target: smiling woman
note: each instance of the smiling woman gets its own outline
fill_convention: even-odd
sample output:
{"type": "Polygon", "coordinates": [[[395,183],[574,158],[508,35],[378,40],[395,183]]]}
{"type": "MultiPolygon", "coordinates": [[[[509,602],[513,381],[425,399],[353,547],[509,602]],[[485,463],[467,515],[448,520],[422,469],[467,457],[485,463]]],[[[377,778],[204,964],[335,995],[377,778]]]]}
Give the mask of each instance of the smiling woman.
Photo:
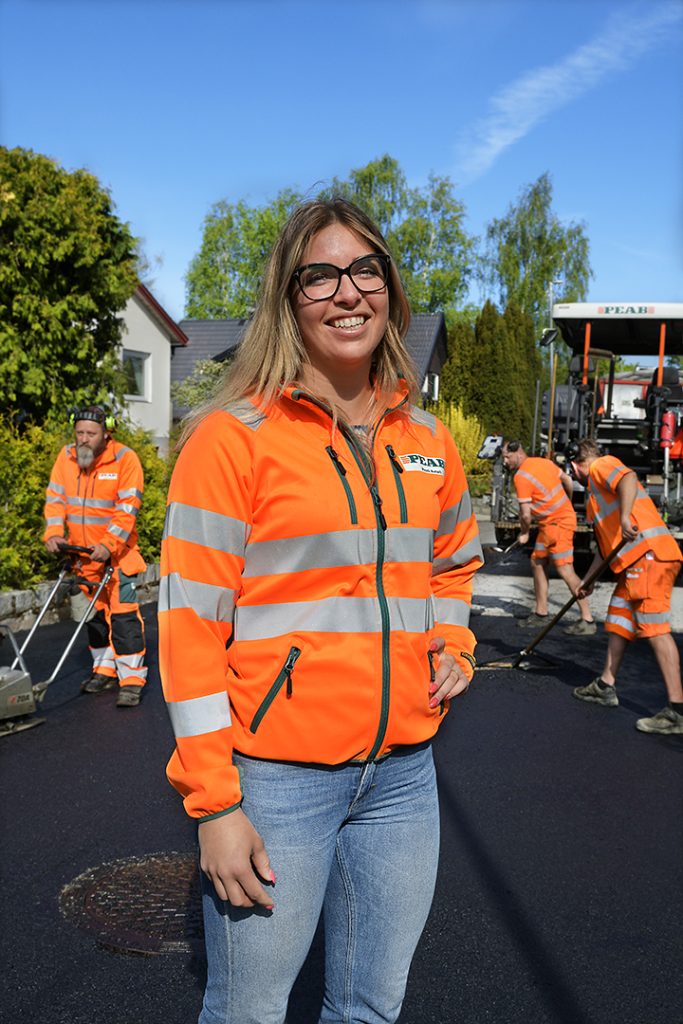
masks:
{"type": "Polygon", "coordinates": [[[453,699],[466,692],[473,673],[475,640],[468,627],[473,575],[483,559],[461,461],[451,435],[439,421],[414,405],[414,376],[404,343],[410,313],[398,274],[377,227],[353,204],[338,199],[308,203],[294,212],[275,246],[264,277],[263,295],[220,396],[190,422],[171,482],[163,548],[159,608],[161,674],[177,744],[167,772],[198,824],[209,976],[200,1024],[282,1024],[291,990],[324,912],[326,949],[325,998],[320,1021],[395,1021],[401,1009],[409,967],[433,898],[439,840],[438,807],[430,743],[453,699]]]}

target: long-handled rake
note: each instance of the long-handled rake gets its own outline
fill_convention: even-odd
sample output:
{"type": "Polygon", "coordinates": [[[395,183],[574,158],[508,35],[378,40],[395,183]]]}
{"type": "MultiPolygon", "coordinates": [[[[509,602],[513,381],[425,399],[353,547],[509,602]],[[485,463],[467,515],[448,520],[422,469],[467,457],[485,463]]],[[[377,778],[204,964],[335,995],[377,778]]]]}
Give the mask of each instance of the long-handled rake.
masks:
{"type": "MultiPolygon", "coordinates": [[[[511,658],[496,660],[477,665],[477,671],[493,669],[516,669],[527,670],[533,667],[528,661],[529,656],[543,639],[579,598],[572,596],[524,649],[511,658]]],[[[621,540],[584,580],[584,587],[590,586],[603,574],[612,560],[626,543],[626,537],[621,540]]],[[[536,652],[535,657],[539,658],[549,666],[554,664],[551,660],[536,652]]]]}

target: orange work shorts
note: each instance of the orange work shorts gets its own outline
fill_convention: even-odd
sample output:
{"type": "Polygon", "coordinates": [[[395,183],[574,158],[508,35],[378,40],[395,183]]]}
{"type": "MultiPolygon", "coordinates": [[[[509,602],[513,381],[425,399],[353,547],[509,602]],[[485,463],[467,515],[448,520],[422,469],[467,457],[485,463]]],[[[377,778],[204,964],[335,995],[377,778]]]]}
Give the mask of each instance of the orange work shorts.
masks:
{"type": "Polygon", "coordinates": [[[560,524],[548,524],[540,523],[538,532],[531,558],[536,561],[550,559],[554,565],[569,564],[573,562],[573,547],[574,529],[560,524]]]}
{"type": "Polygon", "coordinates": [[[605,622],[605,631],[617,634],[628,640],[671,633],[670,614],[671,598],[675,582],[681,567],[681,562],[659,561],[647,554],[622,571],[618,578],[616,587],[611,597],[605,622]]]}

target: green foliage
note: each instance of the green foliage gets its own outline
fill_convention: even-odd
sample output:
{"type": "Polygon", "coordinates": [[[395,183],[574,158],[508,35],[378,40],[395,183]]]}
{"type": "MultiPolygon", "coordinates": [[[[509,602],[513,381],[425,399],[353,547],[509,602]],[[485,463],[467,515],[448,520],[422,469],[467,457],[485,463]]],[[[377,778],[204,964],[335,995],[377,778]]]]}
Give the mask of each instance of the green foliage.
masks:
{"type": "Polygon", "coordinates": [[[116,347],[120,340],[122,322],[117,315],[137,285],[136,240],[114,214],[111,198],[94,176],[83,170],[68,173],[52,160],[24,149],[0,147],[0,411],[21,410],[40,422],[53,407],[79,404],[85,401],[106,401],[123,394],[123,381],[116,347]]]}
{"type": "Polygon", "coordinates": [[[456,442],[465,473],[471,485],[474,480],[487,483],[490,476],[491,466],[489,461],[476,458],[483,442],[486,432],[482,424],[476,417],[466,415],[458,405],[442,398],[438,402],[429,404],[428,409],[444,423],[456,442]]]}
{"type": "Polygon", "coordinates": [[[187,295],[185,317],[203,319],[220,319],[232,317],[249,317],[256,303],[259,281],[267,258],[288,216],[301,197],[292,190],[284,189],[268,206],[252,207],[242,200],[235,204],[222,200],[213,205],[204,222],[202,243],[198,254],[192,260],[186,277],[187,295]]]}
{"type": "MultiPolygon", "coordinates": [[[[0,517],[0,588],[19,589],[29,588],[42,580],[56,577],[57,559],[46,552],[42,539],[45,526],[43,516],[45,493],[52,466],[62,446],[72,440],[72,433],[63,422],[50,421],[43,426],[25,425],[20,432],[8,416],[0,419],[0,483],[3,508],[0,517]]],[[[144,431],[125,426],[117,427],[116,438],[136,451],[143,465],[145,476],[145,492],[138,524],[141,552],[148,563],[158,560],[165,513],[168,472],[167,463],[159,456],[153,443],[144,431]]]]}
{"type": "Polygon", "coordinates": [[[589,258],[589,244],[584,225],[573,222],[565,226],[552,209],[552,183],[548,174],[544,173],[535,182],[523,189],[517,202],[512,204],[502,218],[492,220],[487,227],[483,277],[486,284],[498,289],[501,307],[513,304],[532,317],[538,338],[543,327],[548,325],[549,285],[559,276],[562,280],[561,301],[574,302],[584,300],[592,273],[589,258]]]}
{"type": "Polygon", "coordinates": [[[473,321],[473,309],[451,318],[448,333],[448,357],[442,369],[441,384],[444,401],[457,403],[467,416],[473,416],[482,423],[486,433],[497,432],[526,438],[531,436],[536,382],[540,372],[540,361],[535,344],[533,324],[530,317],[513,305],[501,316],[493,303],[487,302],[473,321]]]}
{"type": "MultiPolygon", "coordinates": [[[[384,234],[400,269],[414,313],[453,309],[464,299],[473,270],[475,240],[464,231],[464,205],[456,199],[450,179],[431,176],[423,188],[410,189],[397,161],[387,155],[351,171],[348,180],[333,178],[331,185],[319,194],[324,197],[341,194],[355,202],[373,218],[384,234]]],[[[247,317],[255,305],[258,285],[266,259],[284,223],[294,206],[305,197],[289,189],[281,191],[269,205],[250,207],[244,200],[232,205],[223,199],[214,205],[205,220],[201,247],[191,264],[187,276],[186,316],[194,318],[247,317]]]]}
{"type": "Polygon", "coordinates": [[[194,363],[192,374],[183,381],[172,384],[171,389],[171,397],[176,406],[186,407],[193,409],[207,401],[213,396],[223,377],[226,367],[226,362],[219,362],[209,359],[207,360],[198,360],[194,363]]]}

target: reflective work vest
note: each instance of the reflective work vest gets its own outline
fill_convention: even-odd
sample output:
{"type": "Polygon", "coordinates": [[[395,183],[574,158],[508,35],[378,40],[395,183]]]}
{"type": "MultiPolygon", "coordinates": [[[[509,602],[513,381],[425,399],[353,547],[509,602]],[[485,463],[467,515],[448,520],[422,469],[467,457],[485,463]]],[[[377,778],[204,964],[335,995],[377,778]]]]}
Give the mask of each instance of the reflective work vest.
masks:
{"type": "Polygon", "coordinates": [[[332,765],[379,759],[396,747],[428,740],[437,730],[446,708],[429,708],[429,684],[436,668],[428,643],[440,635],[469,678],[475,641],[468,627],[473,573],[482,563],[481,548],[466,481],[454,441],[442,424],[418,408],[399,411],[408,399],[402,391],[372,428],[374,469],[354,430],[334,425],[327,409],[301,390],[291,389],[263,413],[247,400],[206,417],[182,449],[172,477],[162,551],[159,609],[160,670],[177,743],[167,771],[192,817],[203,818],[229,811],[242,800],[238,772],[232,765],[232,750],[258,758],[332,765]]]}
{"type": "MultiPolygon", "coordinates": [[[[602,456],[591,463],[589,470],[587,512],[587,519],[593,523],[596,537],[601,553],[605,558],[622,538],[620,508],[617,486],[624,477],[632,471],[614,456],[602,456]]],[[[651,550],[659,561],[681,561],[681,551],[642,485],[638,482],[638,487],[630,518],[639,531],[638,537],[624,546],[609,566],[617,574],[651,550]]]]}
{"type": "MultiPolygon", "coordinates": [[[[55,461],[47,489],[44,513],[46,524],[44,540],[54,536],[67,538],[70,543],[83,546],[102,544],[111,552],[111,563],[128,575],[134,575],[146,569],[137,545],[136,518],[140,508],[144,485],[142,465],[134,451],[111,438],[88,471],[79,468],[73,443],[64,447],[55,461]]],[[[87,576],[89,568],[95,568],[100,574],[102,565],[85,563],[84,572],[87,576]]]]}
{"type": "Polygon", "coordinates": [[[539,523],[549,523],[566,526],[575,529],[576,525],[576,515],[572,504],[562,484],[560,468],[549,459],[537,457],[527,457],[521,464],[513,479],[518,502],[530,501],[532,516],[539,523]]]}

